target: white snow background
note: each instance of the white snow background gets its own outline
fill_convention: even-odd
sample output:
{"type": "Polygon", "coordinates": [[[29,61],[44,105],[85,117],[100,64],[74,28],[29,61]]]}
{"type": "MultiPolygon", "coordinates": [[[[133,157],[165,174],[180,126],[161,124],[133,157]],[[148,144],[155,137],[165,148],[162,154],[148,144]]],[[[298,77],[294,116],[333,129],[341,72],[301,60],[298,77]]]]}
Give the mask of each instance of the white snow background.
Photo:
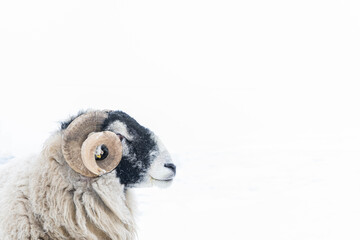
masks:
{"type": "Polygon", "coordinates": [[[59,127],[59,122],[81,109],[119,109],[128,113],[159,136],[171,152],[177,167],[177,175],[172,186],[166,189],[138,189],[139,240],[187,239],[304,240],[360,239],[360,6],[360,1],[331,1],[319,0],[289,1],[191,0],[175,1],[155,0],[151,1],[37,0],[0,0],[0,154],[3,161],[12,156],[23,156],[38,152],[46,138],[59,127]]]}

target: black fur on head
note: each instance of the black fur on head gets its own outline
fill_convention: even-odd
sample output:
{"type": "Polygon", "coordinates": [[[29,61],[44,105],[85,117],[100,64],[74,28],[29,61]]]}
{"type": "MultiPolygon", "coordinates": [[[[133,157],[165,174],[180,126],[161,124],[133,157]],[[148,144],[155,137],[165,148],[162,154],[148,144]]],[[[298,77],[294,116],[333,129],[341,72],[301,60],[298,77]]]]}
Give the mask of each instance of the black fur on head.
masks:
{"type": "Polygon", "coordinates": [[[122,159],[120,163],[116,168],[117,173],[117,177],[119,177],[121,184],[124,184],[128,186],[141,182],[141,181],[149,169],[152,161],[152,157],[150,153],[157,150],[157,146],[156,142],[152,139],[152,132],[148,129],[142,126],[134,119],[125,113],[121,111],[112,111],[104,122],[103,126],[103,130],[109,130],[114,131],[116,130],[111,128],[111,124],[118,121],[126,125],[128,133],[131,135],[131,140],[125,137],[122,141],[123,145],[127,144],[126,145],[127,149],[124,153],[122,159]]]}
{"type": "MultiPolygon", "coordinates": [[[[102,126],[102,131],[111,131],[121,135],[121,139],[124,149],[122,158],[119,165],[115,168],[117,173],[117,177],[120,179],[120,183],[129,187],[142,181],[149,169],[154,157],[151,153],[158,150],[157,144],[153,138],[150,130],[142,126],[134,119],[122,111],[110,111],[102,126]],[[117,122],[119,122],[125,126],[127,133],[131,136],[130,140],[123,136],[123,133],[118,130],[113,123],[117,122]]],[[[63,130],[67,128],[75,118],[87,112],[83,111],[66,121],[61,123],[61,129],[63,130]]]]}

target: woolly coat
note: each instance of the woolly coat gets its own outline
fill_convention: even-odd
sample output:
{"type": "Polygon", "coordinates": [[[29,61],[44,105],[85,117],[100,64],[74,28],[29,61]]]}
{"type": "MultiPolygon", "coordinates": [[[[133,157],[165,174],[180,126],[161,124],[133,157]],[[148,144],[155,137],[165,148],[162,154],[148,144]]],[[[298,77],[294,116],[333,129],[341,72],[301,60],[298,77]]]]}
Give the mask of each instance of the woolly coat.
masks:
{"type": "Polygon", "coordinates": [[[25,239],[82,239],[86,240],[97,239],[117,239],[128,240],[136,238],[133,210],[133,201],[129,190],[125,190],[116,177],[115,171],[97,178],[87,178],[73,171],[66,163],[61,150],[61,132],[58,132],[48,139],[40,155],[21,161],[14,159],[4,165],[0,165],[0,239],[4,240],[25,239]]]}

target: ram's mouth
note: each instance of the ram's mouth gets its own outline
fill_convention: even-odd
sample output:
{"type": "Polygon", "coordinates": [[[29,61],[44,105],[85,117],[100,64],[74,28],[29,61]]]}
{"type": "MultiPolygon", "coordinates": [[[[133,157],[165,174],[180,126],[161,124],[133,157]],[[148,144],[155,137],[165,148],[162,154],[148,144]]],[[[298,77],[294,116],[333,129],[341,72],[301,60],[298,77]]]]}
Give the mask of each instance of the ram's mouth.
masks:
{"type": "Polygon", "coordinates": [[[150,175],[151,181],[158,182],[172,182],[173,180],[173,178],[165,179],[158,179],[151,176],[150,175]]]}
{"type": "Polygon", "coordinates": [[[165,179],[157,179],[151,176],[150,177],[151,183],[156,186],[163,188],[169,187],[172,183],[173,182],[173,178],[165,179]]]}

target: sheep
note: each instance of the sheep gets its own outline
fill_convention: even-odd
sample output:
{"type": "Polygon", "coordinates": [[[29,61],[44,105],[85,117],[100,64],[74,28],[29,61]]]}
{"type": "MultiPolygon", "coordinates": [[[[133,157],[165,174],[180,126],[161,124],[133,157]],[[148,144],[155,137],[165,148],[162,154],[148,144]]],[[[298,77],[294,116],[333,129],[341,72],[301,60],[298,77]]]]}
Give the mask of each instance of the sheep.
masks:
{"type": "Polygon", "coordinates": [[[61,124],[61,128],[49,137],[46,141],[40,154],[22,160],[14,159],[0,166],[0,240],[12,239],[120,239],[124,240],[136,238],[136,227],[134,217],[135,203],[131,188],[157,185],[162,187],[171,185],[176,172],[176,167],[172,162],[169,153],[156,135],[122,111],[98,111],[91,110],[82,113],[61,124]]]}

